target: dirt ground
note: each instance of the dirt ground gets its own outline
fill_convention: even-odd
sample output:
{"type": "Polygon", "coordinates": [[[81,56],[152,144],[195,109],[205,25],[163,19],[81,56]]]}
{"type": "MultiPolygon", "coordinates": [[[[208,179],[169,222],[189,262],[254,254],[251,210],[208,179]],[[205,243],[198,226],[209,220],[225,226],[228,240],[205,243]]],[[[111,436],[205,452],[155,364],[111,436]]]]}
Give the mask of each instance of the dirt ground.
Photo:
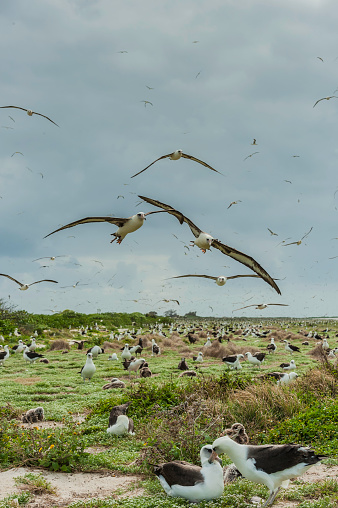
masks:
{"type": "MultiPolygon", "coordinates": [[[[0,483],[1,487],[0,496],[0,500],[13,493],[18,493],[22,491],[14,482],[14,478],[18,476],[22,476],[28,472],[35,473],[41,473],[57,490],[56,495],[43,495],[37,496],[26,506],[30,508],[64,508],[73,502],[83,500],[88,500],[92,498],[104,498],[109,496],[113,496],[117,499],[126,496],[139,496],[143,494],[143,490],[139,488],[139,484],[141,477],[135,476],[116,476],[110,473],[56,473],[28,468],[15,468],[0,473],[0,483]]],[[[338,471],[338,466],[328,466],[320,464],[314,466],[298,480],[305,482],[310,483],[326,479],[337,479],[338,471]]],[[[299,502],[288,502],[278,501],[278,497],[274,504],[274,508],[296,508],[299,502]]],[[[292,488],[292,481],[289,487],[292,488]]]]}

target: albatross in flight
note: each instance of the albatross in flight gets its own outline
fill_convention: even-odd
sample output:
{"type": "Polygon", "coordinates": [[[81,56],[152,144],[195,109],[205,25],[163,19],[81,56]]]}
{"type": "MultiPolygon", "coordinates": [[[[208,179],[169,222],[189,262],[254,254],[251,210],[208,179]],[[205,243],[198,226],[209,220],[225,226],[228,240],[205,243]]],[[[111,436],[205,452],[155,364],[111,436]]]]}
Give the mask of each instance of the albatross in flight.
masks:
{"type": "Polygon", "coordinates": [[[116,239],[118,244],[121,244],[123,240],[127,234],[135,231],[141,227],[146,219],[146,216],[152,214],[170,210],[162,210],[160,211],[155,211],[144,213],[140,212],[128,218],[102,217],[89,217],[75,221],[59,228],[44,237],[45,238],[59,231],[76,226],[80,224],[91,223],[104,222],[108,222],[117,226],[118,226],[118,230],[112,234],[115,238],[111,242],[112,244],[116,239]]]}
{"type": "Polygon", "coordinates": [[[36,284],[42,282],[47,282],[58,283],[57,281],[53,280],[46,279],[34,282],[30,284],[25,284],[20,282],[14,278],[8,275],[4,274],[0,274],[0,276],[3,276],[8,278],[12,280],[18,284],[20,286],[19,289],[23,291],[23,290],[27,290],[31,285],[36,284]]]}
{"type": "Polygon", "coordinates": [[[252,274],[244,275],[237,275],[225,277],[226,276],[220,276],[216,277],[216,276],[203,275],[191,274],[186,274],[188,275],[183,275],[172,277],[171,278],[171,279],[175,278],[196,277],[206,278],[214,280],[218,286],[222,286],[226,284],[227,280],[232,279],[243,277],[245,277],[262,278],[258,275],[250,275],[252,274]]]}
{"type": "Polygon", "coordinates": [[[248,267],[264,280],[280,294],[281,294],[280,290],[275,282],[267,272],[251,257],[237,250],[222,243],[200,229],[189,219],[180,212],[174,209],[170,206],[153,199],[138,195],[139,198],[153,205],[166,210],[177,218],[181,224],[186,221],[196,239],[193,244],[197,246],[205,253],[212,246],[219,250],[224,254],[234,259],[248,267]]]}
{"type": "Polygon", "coordinates": [[[223,174],[218,171],[206,163],[198,159],[193,156],[182,153],[184,152],[180,149],[169,154],[165,155],[164,155],[160,157],[154,161],[145,168],[131,177],[132,178],[142,173],[155,163],[160,160],[165,158],[169,158],[172,160],[177,160],[181,158],[181,157],[189,159],[194,161],[220,174],[223,174]]]}
{"type": "Polygon", "coordinates": [[[34,114],[41,116],[45,118],[54,124],[59,127],[55,122],[48,117],[42,114],[35,112],[30,109],[22,108],[23,107],[11,106],[2,106],[4,107],[0,107],[0,109],[5,108],[12,108],[19,109],[25,111],[26,111],[28,116],[32,116],[34,114]]]}
{"type": "Polygon", "coordinates": [[[260,304],[253,304],[237,309],[233,310],[235,311],[254,306],[256,310],[257,309],[261,310],[266,308],[271,305],[286,306],[288,306],[288,304],[277,303],[273,303],[265,304],[267,303],[264,303],[260,304]]]}

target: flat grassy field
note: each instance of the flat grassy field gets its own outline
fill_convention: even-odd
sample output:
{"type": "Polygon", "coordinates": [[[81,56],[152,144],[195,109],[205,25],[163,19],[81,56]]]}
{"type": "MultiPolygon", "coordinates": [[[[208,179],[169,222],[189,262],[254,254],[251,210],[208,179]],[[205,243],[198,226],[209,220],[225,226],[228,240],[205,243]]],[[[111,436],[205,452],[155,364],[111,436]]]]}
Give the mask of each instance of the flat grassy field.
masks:
{"type": "MultiPolygon", "coordinates": [[[[97,330],[92,326],[83,337],[77,327],[39,329],[37,350],[49,363],[26,364],[22,353],[12,354],[0,369],[1,382],[0,401],[0,466],[3,472],[13,467],[26,467],[70,474],[90,472],[112,475],[136,475],[140,479],[136,489],[142,489],[141,496],[136,491],[127,498],[119,499],[117,493],[100,500],[96,497],[70,503],[47,506],[90,507],[161,507],[188,506],[188,501],[167,497],[153,472],[153,464],[178,459],[199,464],[199,450],[205,444],[210,443],[235,422],[245,425],[251,444],[296,442],[311,446],[318,452],[327,456],[323,463],[333,468],[337,465],[338,443],[338,375],[334,360],[322,353],[321,338],[327,337],[331,349],[338,347],[338,323],[334,320],[225,320],[178,322],[151,329],[144,323],[141,327],[124,326],[120,328],[121,341],[110,337],[111,328],[100,325],[97,330]],[[141,379],[138,373],[129,375],[122,365],[121,350],[125,343],[136,345],[141,336],[145,345],[141,355],[148,363],[153,376],[141,379]],[[106,433],[111,407],[131,401],[127,415],[135,421],[135,436],[118,437],[106,433]],[[241,359],[240,370],[228,369],[221,359],[228,354],[267,352],[260,369],[241,359]],[[94,359],[96,371],[91,381],[82,382],[80,371],[86,360],[86,350],[96,344],[105,348],[105,353],[94,359]],[[279,386],[267,373],[282,371],[280,364],[295,359],[298,379],[287,386],[279,386]],[[44,407],[45,422],[22,424],[21,414],[38,406],[44,407]],[[179,377],[178,363],[184,357],[190,369],[197,374],[193,377],[179,377]],[[124,381],[127,388],[103,390],[103,386],[115,377],[124,381]],[[285,351],[285,339],[301,349],[292,355],[285,351]],[[278,348],[274,354],[269,354],[267,348],[272,336],[278,348]],[[162,354],[152,356],[151,339],[159,345],[162,354]],[[196,342],[191,345],[187,337],[187,331],[193,331],[196,342]],[[204,360],[201,364],[192,360],[201,350],[204,360]],[[86,340],[83,350],[78,350],[75,341],[86,340]],[[108,360],[111,353],[117,353],[118,361],[108,360]],[[203,346],[209,335],[212,342],[210,347],[203,346]],[[134,333],[134,338],[126,337],[127,330],[134,333]]],[[[338,483],[332,478],[318,481],[311,487],[300,479],[294,482],[292,489],[280,492],[275,503],[283,502],[285,506],[307,508],[334,507],[338,505],[338,483]]],[[[199,505],[223,507],[248,507],[253,496],[268,498],[268,488],[243,480],[226,485],[222,499],[199,505]]],[[[18,502],[29,507],[39,496],[32,487],[40,478],[32,476],[18,502]]],[[[1,332],[10,348],[19,342],[8,330],[1,332]]],[[[0,501],[0,508],[12,506],[14,494],[0,501]]],[[[19,327],[22,340],[29,344],[31,339],[24,326],[19,327]]],[[[231,462],[223,454],[223,465],[231,462]]]]}

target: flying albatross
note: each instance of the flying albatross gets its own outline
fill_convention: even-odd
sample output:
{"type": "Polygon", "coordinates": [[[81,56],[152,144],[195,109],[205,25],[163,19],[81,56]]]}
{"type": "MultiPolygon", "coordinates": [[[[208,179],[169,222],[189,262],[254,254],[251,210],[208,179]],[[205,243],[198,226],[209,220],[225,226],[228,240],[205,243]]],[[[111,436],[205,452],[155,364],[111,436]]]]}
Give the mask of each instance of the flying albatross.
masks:
{"type": "Polygon", "coordinates": [[[179,149],[170,154],[164,155],[160,157],[154,161],[145,168],[131,177],[132,178],[142,173],[155,163],[160,160],[165,158],[169,158],[172,160],[177,160],[181,158],[181,157],[189,159],[194,161],[208,168],[217,173],[221,174],[223,174],[218,171],[206,163],[199,159],[195,158],[195,157],[190,155],[184,154],[182,150],[179,149]]]}
{"type": "Polygon", "coordinates": [[[31,285],[36,284],[42,282],[47,282],[58,283],[57,281],[53,280],[46,279],[34,282],[30,284],[26,284],[22,283],[10,276],[5,274],[0,274],[0,276],[3,276],[8,278],[20,285],[19,289],[23,291],[23,290],[27,290],[31,285]]]}
{"type": "Polygon", "coordinates": [[[237,275],[225,277],[226,276],[217,276],[219,277],[206,275],[189,274],[185,274],[187,275],[183,275],[171,277],[171,279],[176,278],[195,277],[206,278],[214,280],[218,286],[222,286],[226,284],[227,280],[232,279],[243,277],[247,277],[262,278],[258,275],[250,275],[252,274],[244,275],[237,275]]]}
{"type": "Polygon", "coordinates": [[[254,306],[256,310],[257,309],[261,310],[266,308],[271,305],[286,306],[288,306],[288,304],[274,303],[265,304],[267,303],[261,303],[263,304],[253,304],[246,306],[243,307],[238,309],[234,309],[234,311],[232,312],[239,310],[250,307],[254,306]]]}
{"type": "Polygon", "coordinates": [[[41,116],[45,118],[54,124],[59,127],[55,122],[48,117],[42,114],[35,112],[30,109],[22,108],[23,107],[11,106],[2,106],[4,107],[0,107],[0,109],[5,108],[12,108],[19,109],[25,111],[26,111],[28,116],[32,116],[34,114],[41,116]]]}
{"type": "Polygon", "coordinates": [[[201,467],[180,460],[160,464],[154,467],[154,472],[168,496],[175,497],[180,497],[193,502],[198,502],[204,500],[211,500],[221,497],[224,489],[223,476],[223,470],[217,455],[212,449],[212,445],[204,445],[200,451],[201,467]]]}
{"type": "Polygon", "coordinates": [[[226,453],[234,463],[244,477],[253,482],[265,485],[269,488],[270,494],[263,507],[270,506],[273,502],[281,486],[286,488],[290,479],[295,478],[303,474],[307,469],[321,460],[324,456],[316,455],[311,448],[296,444],[268,445],[251,445],[239,444],[232,440],[226,435],[215,440],[213,444],[213,449],[217,454],[226,453]]]}
{"type": "Polygon", "coordinates": [[[259,275],[264,280],[277,291],[278,294],[281,294],[280,290],[275,282],[267,272],[251,257],[241,252],[222,243],[200,229],[189,219],[180,212],[174,209],[170,206],[153,199],[138,195],[139,198],[153,205],[163,209],[177,218],[181,224],[186,221],[196,239],[193,243],[200,248],[204,253],[212,246],[219,250],[224,254],[231,257],[248,267],[259,275]]]}
{"type": "Polygon", "coordinates": [[[107,222],[118,226],[118,230],[112,234],[115,238],[111,242],[112,244],[116,239],[119,245],[123,240],[127,234],[135,231],[141,227],[146,219],[146,216],[151,214],[163,212],[168,210],[162,210],[160,211],[155,211],[144,213],[140,212],[128,218],[102,217],[89,217],[75,221],[59,228],[44,237],[45,238],[59,231],[76,226],[82,224],[88,223],[107,222]]]}

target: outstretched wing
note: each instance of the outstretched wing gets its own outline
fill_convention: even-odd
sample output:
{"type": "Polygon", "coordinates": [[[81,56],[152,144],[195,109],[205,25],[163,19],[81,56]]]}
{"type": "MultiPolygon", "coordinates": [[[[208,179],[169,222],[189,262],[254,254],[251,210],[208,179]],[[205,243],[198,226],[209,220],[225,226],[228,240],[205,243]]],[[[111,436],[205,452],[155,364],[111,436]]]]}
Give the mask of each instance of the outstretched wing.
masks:
{"type": "Polygon", "coordinates": [[[139,172],[133,175],[131,178],[133,178],[138,175],[142,173],[151,166],[155,163],[160,160],[171,156],[172,155],[171,153],[160,157],[154,161],[145,168],[139,172]]]}
{"type": "Polygon", "coordinates": [[[183,153],[182,156],[184,158],[186,158],[194,161],[216,172],[220,174],[223,174],[221,173],[212,167],[208,164],[203,161],[198,159],[193,156],[186,154],[183,153]]]}
{"type": "Polygon", "coordinates": [[[290,306],[287,304],[275,303],[272,303],[268,304],[269,306],[271,305],[286,306],[290,306]]]}
{"type": "Polygon", "coordinates": [[[176,278],[193,277],[197,277],[206,278],[210,279],[217,280],[217,277],[210,276],[206,275],[202,275],[186,274],[188,275],[184,275],[172,277],[170,278],[176,278]]]}
{"type": "Polygon", "coordinates": [[[302,240],[307,237],[310,233],[312,231],[313,227],[309,228],[311,229],[300,239],[302,240]]]}
{"type": "Polygon", "coordinates": [[[19,282],[19,281],[8,275],[4,274],[0,274],[0,276],[4,276],[12,280],[21,286],[23,286],[23,284],[19,282]]]}
{"type": "Polygon", "coordinates": [[[232,279],[244,277],[249,277],[260,278],[262,278],[258,275],[244,274],[246,275],[238,275],[225,277],[228,279],[232,279]]]}
{"type": "Polygon", "coordinates": [[[99,222],[108,222],[115,225],[119,227],[121,227],[130,219],[128,218],[124,218],[102,217],[88,217],[83,219],[76,221],[73,222],[61,227],[54,231],[44,237],[45,238],[59,231],[76,226],[81,224],[99,222]]]}
{"type": "Polygon", "coordinates": [[[48,117],[44,115],[39,113],[34,112],[32,113],[40,116],[41,116],[45,118],[55,125],[59,127],[58,124],[57,124],[52,120],[48,117]]]}
{"type": "Polygon", "coordinates": [[[247,308],[252,306],[256,306],[256,304],[253,304],[246,306],[236,309],[233,310],[233,312],[236,311],[247,308]]]}
{"type": "Polygon", "coordinates": [[[4,107],[0,107],[1,109],[4,108],[13,108],[22,110],[27,112],[28,110],[24,108],[15,106],[2,106],[4,107]]]}
{"type": "Polygon", "coordinates": [[[236,260],[248,267],[255,272],[264,280],[277,291],[278,294],[281,294],[281,292],[277,285],[271,277],[263,268],[262,266],[251,257],[224,244],[223,244],[217,240],[213,240],[212,246],[218,249],[223,253],[236,260]]]}
{"type": "Polygon", "coordinates": [[[196,236],[198,237],[201,231],[186,217],[180,212],[171,206],[156,200],[156,199],[147,198],[144,196],[137,196],[141,199],[152,205],[156,206],[165,210],[172,215],[181,223],[179,224],[183,224],[183,222],[186,222],[189,226],[191,229],[189,222],[195,227],[195,229],[199,231],[198,235],[196,236]]]}
{"type": "Polygon", "coordinates": [[[28,285],[30,286],[34,284],[40,283],[41,282],[45,282],[45,281],[47,282],[58,283],[58,282],[54,280],[45,279],[43,280],[37,281],[30,284],[28,285]]]}

